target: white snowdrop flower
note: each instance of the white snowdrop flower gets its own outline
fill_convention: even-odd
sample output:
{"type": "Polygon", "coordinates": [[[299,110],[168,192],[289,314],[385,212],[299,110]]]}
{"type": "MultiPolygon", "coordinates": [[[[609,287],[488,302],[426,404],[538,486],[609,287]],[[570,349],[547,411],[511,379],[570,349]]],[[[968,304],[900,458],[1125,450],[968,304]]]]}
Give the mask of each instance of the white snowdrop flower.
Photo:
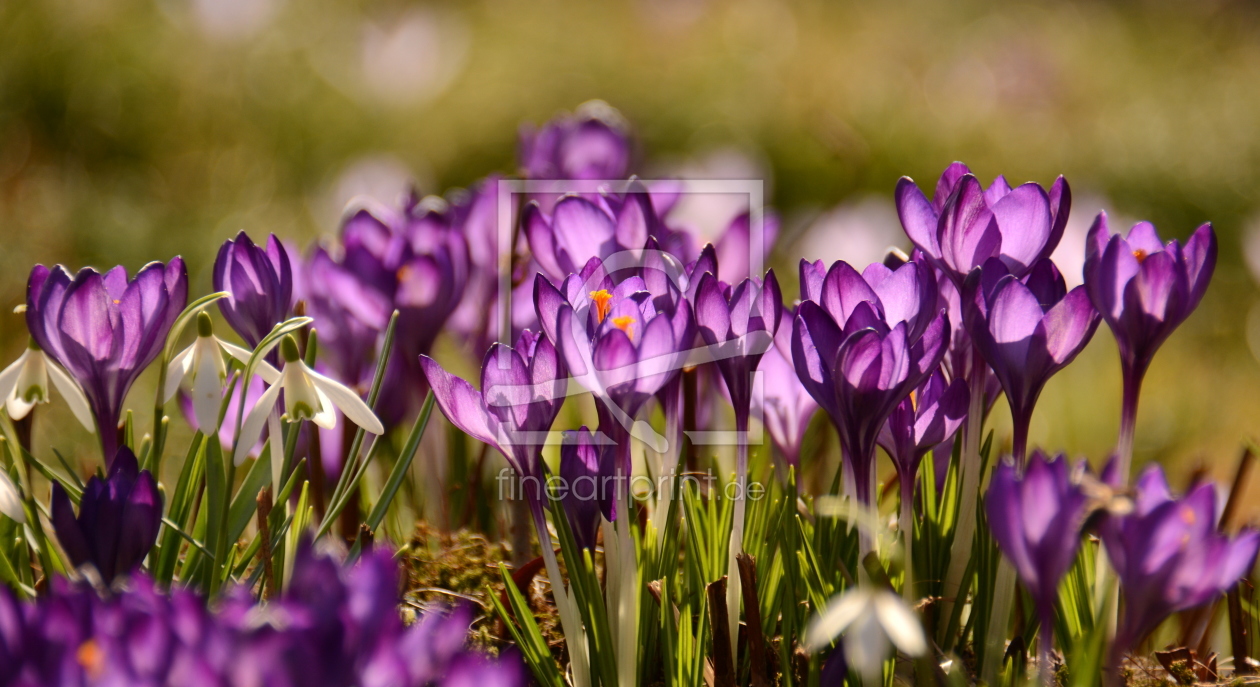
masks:
{"type": "Polygon", "coordinates": [[[25,523],[25,514],[20,493],[6,471],[0,468],[0,512],[19,523],[25,523]]]}
{"type": "Polygon", "coordinates": [[[920,620],[898,595],[887,589],[860,586],[835,597],[811,622],[806,631],[805,644],[809,651],[816,652],[826,648],[839,635],[843,633],[843,649],[849,666],[858,671],[868,682],[878,679],[884,662],[893,646],[912,658],[925,654],[928,648],[920,620]]]}
{"type": "MultiPolygon", "coordinates": [[[[247,365],[251,355],[250,351],[218,339],[214,334],[212,320],[206,312],[200,312],[197,317],[198,335],[194,343],[175,356],[169,364],[163,398],[168,402],[186,379],[192,390],[193,405],[198,425],[205,434],[210,435],[218,431],[223,387],[227,373],[223,352],[247,365]]],[[[257,368],[259,375],[269,383],[275,383],[281,376],[279,371],[265,361],[258,361],[257,368]]]]}
{"type": "Polygon", "coordinates": [[[308,419],[318,426],[327,429],[335,428],[337,420],[335,410],[340,409],[346,418],[370,433],[380,435],[384,433],[383,424],[361,398],[350,388],[311,369],[301,359],[296,342],[291,336],[287,336],[279,343],[285,364],[277,380],[264,392],[246,418],[236,442],[235,463],[240,465],[261,434],[282,390],[285,397],[285,418],[289,423],[308,419]]]}
{"type": "Polygon", "coordinates": [[[86,397],[76,382],[57,364],[46,355],[32,338],[23,354],[14,362],[0,373],[0,396],[10,417],[15,420],[22,420],[36,404],[47,403],[49,399],[49,380],[65,398],[76,418],[90,431],[95,431],[95,423],[86,397]]]}

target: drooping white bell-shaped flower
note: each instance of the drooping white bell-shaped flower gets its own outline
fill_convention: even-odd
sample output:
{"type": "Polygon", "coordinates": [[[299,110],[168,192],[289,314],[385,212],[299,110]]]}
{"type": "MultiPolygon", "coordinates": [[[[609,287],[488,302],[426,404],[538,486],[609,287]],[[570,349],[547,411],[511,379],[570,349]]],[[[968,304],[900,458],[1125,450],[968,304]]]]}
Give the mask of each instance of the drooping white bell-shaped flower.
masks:
{"type": "Polygon", "coordinates": [[[928,649],[921,622],[900,596],[886,588],[861,585],[833,598],[811,622],[807,628],[804,643],[809,651],[816,652],[826,648],[839,635],[843,634],[843,649],[849,666],[863,676],[868,683],[879,679],[883,663],[893,646],[910,657],[922,656],[928,649]]]}
{"type": "Polygon", "coordinates": [[[293,336],[287,336],[279,343],[285,363],[277,381],[268,380],[272,385],[264,392],[246,418],[236,441],[234,461],[239,466],[259,437],[282,390],[285,398],[285,420],[289,422],[308,420],[325,429],[333,429],[336,425],[337,419],[335,410],[339,409],[349,420],[370,433],[380,435],[384,433],[383,425],[366,403],[350,388],[315,371],[303,363],[293,336]]]}
{"type": "MultiPolygon", "coordinates": [[[[194,343],[173,358],[168,367],[163,397],[168,402],[186,379],[191,389],[194,411],[199,427],[205,434],[213,434],[219,429],[223,387],[227,376],[227,368],[223,356],[223,352],[247,365],[251,355],[250,351],[221,340],[214,335],[212,320],[206,312],[200,312],[197,317],[198,335],[194,343]]],[[[280,378],[280,372],[265,361],[259,361],[256,366],[259,375],[272,384],[280,378]]]]}
{"type": "Polygon", "coordinates": [[[0,469],[0,513],[20,523],[25,523],[25,513],[23,508],[21,494],[5,470],[0,469]]]}
{"type": "Polygon", "coordinates": [[[64,370],[43,352],[32,338],[25,351],[16,361],[0,372],[0,396],[10,417],[16,421],[26,417],[35,405],[49,402],[49,380],[65,398],[76,418],[91,432],[95,432],[95,424],[91,410],[86,398],[79,386],[64,370]]]}

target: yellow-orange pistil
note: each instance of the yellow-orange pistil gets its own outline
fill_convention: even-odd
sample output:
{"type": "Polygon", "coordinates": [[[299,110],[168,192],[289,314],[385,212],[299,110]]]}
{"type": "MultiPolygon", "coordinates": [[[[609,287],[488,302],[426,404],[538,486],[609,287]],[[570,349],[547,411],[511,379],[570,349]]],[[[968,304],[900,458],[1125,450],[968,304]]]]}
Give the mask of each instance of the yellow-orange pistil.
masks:
{"type": "Polygon", "coordinates": [[[627,336],[632,336],[631,327],[634,321],[634,318],[630,316],[621,316],[613,318],[613,325],[627,334],[627,336]]]}
{"type": "Polygon", "coordinates": [[[1148,252],[1142,249],[1137,249],[1132,251],[1133,255],[1140,264],[1148,257],[1148,252]]]}
{"type": "Polygon", "coordinates": [[[588,293],[595,305],[598,322],[602,323],[607,317],[611,309],[612,294],[604,289],[602,289],[588,293]]]}

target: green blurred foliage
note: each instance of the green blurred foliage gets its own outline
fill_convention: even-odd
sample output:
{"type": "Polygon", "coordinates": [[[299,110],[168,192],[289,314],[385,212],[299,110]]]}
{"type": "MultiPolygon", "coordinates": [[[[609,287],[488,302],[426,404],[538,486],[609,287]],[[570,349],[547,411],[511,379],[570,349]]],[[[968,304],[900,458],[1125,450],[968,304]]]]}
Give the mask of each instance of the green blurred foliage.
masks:
{"type": "MultiPolygon", "coordinates": [[[[209,267],[219,243],[242,228],[257,237],[271,231],[303,244],[335,228],[346,170],[372,164],[412,174],[427,193],[471,183],[489,171],[513,172],[517,127],[596,97],[610,102],[633,124],[645,163],[723,147],[737,147],[766,170],[773,202],[786,216],[874,192],[887,198],[902,173],[929,184],[950,160],[964,159],[986,180],[1000,171],[1015,181],[1067,175],[1078,194],[1109,199],[1116,214],[1153,220],[1167,236],[1186,236],[1200,221],[1215,221],[1223,246],[1216,281],[1203,307],[1165,348],[1149,374],[1138,430],[1138,458],[1208,462],[1227,475],[1240,440],[1256,431],[1258,367],[1246,339],[1257,291],[1242,256],[1241,239],[1260,206],[1260,14],[1253,4],[1220,2],[896,3],[664,0],[610,3],[560,0],[455,2],[246,0],[44,0],[0,5],[0,306],[21,303],[26,273],[34,262],[106,266],[186,256],[196,292],[209,291],[209,267]]],[[[1051,382],[1036,415],[1032,440],[1102,459],[1115,437],[1120,374],[1105,326],[1080,361],[1051,382]]],[[[25,334],[19,316],[0,315],[4,359],[16,356],[25,334]]],[[[798,257],[781,251],[774,262],[791,273],[798,257]]]]}

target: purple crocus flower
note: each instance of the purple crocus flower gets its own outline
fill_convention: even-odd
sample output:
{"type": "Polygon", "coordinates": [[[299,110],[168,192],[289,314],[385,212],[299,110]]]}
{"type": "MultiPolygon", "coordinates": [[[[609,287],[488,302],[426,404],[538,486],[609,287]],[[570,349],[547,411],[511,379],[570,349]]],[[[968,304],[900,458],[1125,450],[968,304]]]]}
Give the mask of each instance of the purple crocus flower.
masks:
{"type": "Polygon", "coordinates": [[[901,223],[911,241],[960,288],[967,275],[991,258],[1000,258],[1017,277],[1023,277],[1037,261],[1049,256],[1057,246],[1066,226],[1071,204],[1070,187],[1061,175],[1048,192],[1035,183],[1026,183],[1012,190],[1003,176],[998,176],[986,190],[964,164],[956,162],[947,168],[938,182],[933,199],[929,201],[910,178],[904,177],[898,182],[895,197],[901,223]]]}
{"type": "Polygon", "coordinates": [[[130,279],[121,265],[103,274],[86,267],[73,277],[60,265],[50,269],[38,264],[28,277],[26,321],[31,335],[43,351],[67,370],[80,384],[95,417],[106,461],[111,461],[119,449],[118,425],[125,397],[136,378],[160,354],[171,326],[187,303],[187,270],[178,256],[165,265],[156,262],[148,264],[130,279]]]}
{"type": "Polygon", "coordinates": [[[428,356],[421,356],[420,364],[434,393],[437,404],[449,421],[471,436],[499,450],[520,475],[537,477],[541,475],[540,453],[545,433],[549,430],[565,398],[567,382],[565,368],[554,346],[547,337],[526,330],[517,341],[515,348],[496,343],[487,352],[483,360],[480,392],[464,380],[449,373],[428,356]]]}
{"type": "Polygon", "coordinates": [[[779,326],[775,336],[775,345],[766,351],[758,368],[764,379],[764,392],[759,400],[754,394],[754,414],[759,415],[774,444],[785,463],[796,470],[799,479],[800,453],[807,428],[818,406],[798,378],[790,359],[792,324],[796,312],[786,307],[782,312],[779,326]]]}
{"type": "Polygon", "coordinates": [[[1073,467],[1065,456],[1050,458],[1039,450],[1034,452],[1020,476],[1020,466],[1013,460],[1002,461],[995,469],[985,499],[986,513],[990,530],[1003,554],[1009,559],[1032,598],[1040,620],[1039,663],[1044,678],[1050,677],[1049,653],[1052,647],[1054,608],[1059,582],[1073,564],[1081,539],[1081,531],[1090,512],[1089,498],[1081,487],[1080,478],[1087,466],[1082,462],[1073,467]]]}
{"type": "Polygon", "coordinates": [[[129,448],[122,446],[112,462],[106,480],[93,476],[84,489],[77,518],[68,495],[57,481],[52,486],[51,517],[58,539],[76,567],[89,563],[93,564],[106,584],[119,576],[127,575],[140,565],[155,543],[162,518],[162,498],[153,475],[147,470],[139,470],[137,459],[129,448]]]}
{"type": "Polygon", "coordinates": [[[378,309],[358,308],[354,294],[365,290],[353,273],[332,258],[330,253],[322,247],[316,247],[298,271],[298,293],[307,306],[307,314],[313,318],[319,335],[319,355],[329,366],[332,376],[365,393],[374,368],[377,346],[385,325],[377,317],[378,309]]]}
{"type": "Polygon", "coordinates": [[[617,466],[620,475],[629,475],[629,429],[645,403],[666,386],[679,371],[696,334],[691,305],[685,300],[655,299],[640,276],[633,276],[615,285],[597,260],[591,260],[580,274],[570,275],[558,289],[541,274],[535,279],[535,305],[541,323],[549,338],[553,336],[570,373],[599,399],[600,430],[612,437],[619,448],[617,466]]]}
{"type": "MultiPolygon", "coordinates": [[[[750,213],[742,213],[733,219],[727,228],[714,244],[716,260],[721,270],[714,273],[720,281],[730,284],[736,284],[746,278],[757,276],[749,272],[752,247],[752,227],[750,213]]],[[[768,258],[772,253],[779,231],[779,219],[774,213],[767,212],[763,215],[761,245],[755,249],[762,258],[768,258]]]]}
{"type": "Polygon", "coordinates": [[[270,235],[265,248],[258,246],[242,231],[235,238],[225,242],[220,249],[213,269],[213,286],[216,291],[226,291],[230,297],[218,301],[220,311],[230,326],[253,348],[270,332],[274,325],[288,319],[293,306],[294,278],[292,266],[286,249],[274,234],[270,235]]]}
{"type": "Polygon", "coordinates": [[[735,411],[737,430],[747,431],[752,395],[752,376],[766,351],[771,348],[783,313],[782,297],[774,272],[770,269],[764,279],[746,278],[733,288],[707,273],[701,277],[695,300],[695,316],[698,329],[704,341],[710,348],[724,380],[735,411]]]}
{"type": "Polygon", "coordinates": [[[1099,323],[1099,316],[1092,306],[1083,286],[1067,291],[1064,279],[1049,259],[1038,261],[1023,281],[1014,276],[1000,259],[993,258],[969,278],[965,296],[975,307],[964,308],[964,320],[975,344],[1001,383],[1011,409],[1014,428],[1013,450],[1016,461],[1022,464],[1027,446],[1027,434],[1036,400],[1049,378],[1070,363],[1088,343],[1099,323]]]}
{"type": "Polygon", "coordinates": [[[862,275],[840,260],[820,279],[816,278],[821,266],[802,261],[802,296],[807,299],[799,306],[793,330],[792,355],[798,377],[810,394],[830,416],[840,435],[847,488],[864,506],[873,504],[875,450],[879,433],[892,411],[939,366],[949,340],[949,322],[944,312],[937,310],[936,281],[927,263],[917,259],[893,271],[879,263],[870,265],[862,275]]]}
{"type": "Polygon", "coordinates": [[[433,196],[422,200],[411,195],[399,209],[362,199],[348,209],[341,231],[342,254],[338,260],[320,248],[314,253],[304,287],[313,294],[310,313],[320,334],[329,333],[330,364],[349,385],[365,385],[374,361],[374,341],[386,328],[393,310],[399,311],[395,344],[380,406],[388,421],[397,422],[415,409],[425,390],[425,379],[418,366],[419,355],[428,355],[445,322],[460,303],[468,271],[467,245],[447,201],[433,196]]]}
{"type": "MultiPolygon", "coordinates": [[[[468,250],[468,277],[459,305],[447,321],[447,328],[458,335],[475,351],[484,351],[493,341],[493,334],[498,324],[495,320],[498,296],[500,263],[498,237],[499,211],[498,184],[502,177],[491,175],[472,186],[466,194],[452,200],[453,224],[464,237],[468,250]]],[[[532,306],[529,302],[531,284],[525,283],[523,299],[528,313],[532,318],[532,306]]],[[[512,301],[515,306],[518,300],[514,294],[512,301]]],[[[509,196],[513,202],[516,196],[509,196]]]]}
{"type": "MultiPolygon", "coordinates": [[[[569,275],[579,273],[592,258],[604,260],[616,254],[628,251],[636,257],[650,238],[656,239],[660,247],[667,250],[677,242],[654,211],[648,191],[639,181],[631,179],[623,193],[603,192],[592,198],[573,194],[562,196],[548,214],[536,201],[529,202],[522,211],[521,223],[532,255],[544,274],[558,283],[569,275]]],[[[688,255],[676,255],[681,260],[688,260],[688,255]]],[[[620,267],[610,267],[614,272],[620,267]]]]}
{"type": "Polygon", "coordinates": [[[1210,602],[1228,590],[1252,568],[1260,543],[1260,532],[1249,528],[1231,538],[1218,531],[1216,488],[1210,483],[1199,484],[1181,499],[1173,498],[1162,470],[1158,465],[1151,465],[1137,478],[1132,512],[1126,515],[1107,515],[1099,526],[1099,532],[1112,565],[1120,580],[1124,600],[1112,653],[1112,667],[1117,666],[1124,653],[1133,649],[1169,615],[1210,602]]]}
{"type": "Polygon", "coordinates": [[[561,114],[539,129],[528,126],[521,128],[519,144],[519,161],[527,178],[548,180],[577,179],[605,180],[625,178],[630,160],[631,144],[625,123],[620,113],[602,101],[591,101],[584,104],[573,114],[561,114]]]}
{"type": "Polygon", "coordinates": [[[601,510],[608,513],[611,509],[602,497],[601,467],[608,467],[608,452],[602,451],[594,436],[587,427],[583,426],[574,432],[565,432],[561,447],[559,472],[566,490],[560,500],[578,547],[594,551],[601,510]]]}
{"type": "Polygon", "coordinates": [[[1217,240],[1210,224],[1201,225],[1182,246],[1176,239],[1164,245],[1150,222],[1141,222],[1133,226],[1126,237],[1110,234],[1106,213],[1100,213],[1089,231],[1085,269],[1085,286],[1092,302],[1111,328],[1120,352],[1123,378],[1123,395],[1118,468],[1122,479],[1127,479],[1131,460],[1133,435],[1141,384],[1147,369],[1159,347],[1199,304],[1212,277],[1217,257],[1217,240]]]}
{"type": "Polygon", "coordinates": [[[966,380],[958,379],[947,382],[944,374],[938,369],[894,409],[879,434],[878,443],[887,452],[898,472],[903,508],[908,508],[913,499],[916,478],[921,461],[928,452],[950,439],[966,419],[969,403],[969,394],[966,380]]]}

